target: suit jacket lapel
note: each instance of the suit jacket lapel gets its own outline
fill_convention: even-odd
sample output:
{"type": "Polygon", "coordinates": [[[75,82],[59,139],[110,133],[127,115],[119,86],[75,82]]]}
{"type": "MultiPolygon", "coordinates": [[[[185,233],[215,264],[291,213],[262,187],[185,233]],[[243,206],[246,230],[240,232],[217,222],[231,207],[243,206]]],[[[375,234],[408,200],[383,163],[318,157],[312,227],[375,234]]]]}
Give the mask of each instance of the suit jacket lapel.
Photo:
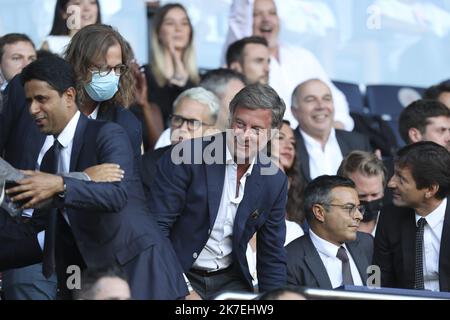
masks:
{"type": "MultiPolygon", "coordinates": [[[[208,204],[210,223],[210,230],[213,227],[218,211],[220,203],[223,190],[223,185],[225,177],[225,165],[222,164],[226,162],[225,143],[226,145],[225,134],[215,135],[213,143],[217,143],[216,139],[223,138],[222,143],[218,143],[217,146],[223,145],[221,163],[205,164],[206,175],[207,183],[208,204]]],[[[215,155],[218,157],[221,155],[215,155]]]]}
{"type": "Polygon", "coordinates": [[[28,149],[26,153],[26,160],[24,164],[27,168],[20,168],[23,169],[35,170],[35,168],[40,151],[41,150],[46,139],[46,135],[44,135],[37,130],[32,129],[27,135],[27,141],[26,145],[28,149]]]}
{"type": "Polygon", "coordinates": [[[450,291],[450,197],[447,197],[447,204],[444,221],[442,232],[440,248],[439,265],[439,275],[440,291],[450,291]]]}
{"type": "Polygon", "coordinates": [[[301,135],[299,127],[298,126],[294,132],[296,138],[297,144],[296,142],[297,150],[297,157],[299,160],[300,168],[307,182],[311,181],[310,171],[309,164],[309,158],[308,154],[302,135],[301,135]]]}
{"type": "Polygon", "coordinates": [[[329,276],[317,250],[311,240],[308,234],[306,240],[307,238],[305,249],[305,262],[316,280],[320,288],[332,288],[332,285],[329,276]]]}
{"type": "Polygon", "coordinates": [[[258,202],[258,197],[260,194],[261,183],[262,177],[260,173],[261,167],[258,161],[255,161],[251,174],[247,177],[244,190],[244,196],[240,203],[236,213],[234,228],[233,234],[237,245],[240,240],[244,230],[247,220],[252,213],[256,212],[261,209],[257,207],[258,202]]]}
{"type": "Polygon", "coordinates": [[[352,151],[352,150],[351,146],[348,146],[347,142],[341,133],[341,131],[339,130],[335,130],[336,138],[337,141],[341,151],[343,157],[344,157],[352,151]]]}
{"type": "Polygon", "coordinates": [[[81,114],[78,122],[74,137],[71,155],[70,166],[70,171],[76,171],[76,166],[81,149],[84,142],[84,133],[86,129],[88,118],[82,114],[81,114]]]}
{"type": "Polygon", "coordinates": [[[359,246],[359,241],[357,238],[357,240],[347,243],[346,244],[347,247],[357,267],[359,273],[360,275],[364,286],[367,280],[367,270],[366,270],[369,264],[366,257],[361,250],[359,246]]]}
{"type": "Polygon", "coordinates": [[[414,215],[414,211],[410,209],[410,214],[407,215],[408,219],[402,222],[401,229],[401,238],[402,248],[403,264],[403,268],[405,283],[410,285],[410,287],[414,287],[415,261],[415,241],[416,227],[414,215]]]}

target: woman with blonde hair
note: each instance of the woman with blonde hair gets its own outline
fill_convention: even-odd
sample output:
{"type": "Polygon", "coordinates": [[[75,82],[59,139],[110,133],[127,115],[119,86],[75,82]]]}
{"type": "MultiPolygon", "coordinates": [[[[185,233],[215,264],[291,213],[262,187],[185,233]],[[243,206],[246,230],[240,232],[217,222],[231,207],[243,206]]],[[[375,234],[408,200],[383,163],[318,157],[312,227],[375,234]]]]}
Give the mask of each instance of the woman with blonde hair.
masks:
{"type": "Polygon", "coordinates": [[[172,110],[172,105],[177,96],[185,90],[198,84],[199,80],[199,76],[196,61],[193,40],[193,28],[185,8],[180,4],[174,3],[164,5],[157,10],[153,19],[151,50],[151,64],[146,73],[148,86],[149,101],[159,106],[162,114],[165,127],[168,126],[168,118],[172,110]]]}

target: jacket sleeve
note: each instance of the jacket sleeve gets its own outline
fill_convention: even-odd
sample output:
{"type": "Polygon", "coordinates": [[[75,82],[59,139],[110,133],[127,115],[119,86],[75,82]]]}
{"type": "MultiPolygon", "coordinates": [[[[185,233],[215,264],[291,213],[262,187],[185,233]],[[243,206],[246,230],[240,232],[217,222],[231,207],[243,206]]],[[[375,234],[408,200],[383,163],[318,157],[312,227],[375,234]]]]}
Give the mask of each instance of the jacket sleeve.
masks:
{"type": "Polygon", "coordinates": [[[386,217],[390,213],[383,210],[380,214],[375,237],[374,243],[372,264],[378,266],[381,272],[381,287],[395,287],[395,281],[393,261],[392,245],[391,244],[388,237],[388,229],[387,231],[389,221],[386,221],[386,217]]]}
{"type": "Polygon", "coordinates": [[[267,291],[285,285],[287,281],[286,258],[286,252],[284,246],[286,232],[285,213],[285,207],[287,199],[287,178],[283,176],[284,180],[282,186],[274,203],[267,219],[263,226],[257,231],[257,265],[258,283],[260,291],[267,291]]]}
{"type": "Polygon", "coordinates": [[[171,160],[171,152],[167,151],[160,159],[157,164],[156,175],[153,183],[150,189],[149,202],[150,212],[155,215],[157,221],[165,236],[169,237],[170,231],[173,225],[183,210],[185,204],[188,187],[191,182],[191,172],[188,165],[176,164],[171,160]]]}
{"type": "Polygon", "coordinates": [[[23,112],[27,112],[25,97],[25,93],[22,85],[20,75],[18,75],[11,80],[8,85],[4,94],[3,99],[2,106],[0,103],[0,155],[1,155],[9,139],[10,134],[17,122],[23,112]]]}
{"type": "Polygon", "coordinates": [[[64,202],[65,207],[91,211],[112,212],[119,212],[126,205],[128,198],[127,189],[126,187],[127,183],[136,183],[133,181],[133,155],[128,136],[122,128],[116,124],[112,123],[106,123],[100,130],[97,137],[97,156],[98,164],[105,163],[115,163],[120,165],[121,169],[125,171],[125,177],[120,182],[108,183],[110,182],[100,183],[89,181],[85,181],[68,177],[64,177],[64,181],[66,185],[66,194],[64,202]]]}

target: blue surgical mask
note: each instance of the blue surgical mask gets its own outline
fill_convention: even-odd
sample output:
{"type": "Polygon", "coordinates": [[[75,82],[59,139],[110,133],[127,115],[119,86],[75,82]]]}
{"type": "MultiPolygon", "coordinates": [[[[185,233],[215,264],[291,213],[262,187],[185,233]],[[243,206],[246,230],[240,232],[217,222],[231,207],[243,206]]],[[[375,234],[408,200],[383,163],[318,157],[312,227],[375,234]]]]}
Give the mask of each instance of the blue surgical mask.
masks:
{"type": "Polygon", "coordinates": [[[110,99],[115,95],[118,90],[119,81],[121,77],[117,75],[112,71],[107,75],[102,77],[97,73],[92,73],[92,78],[91,82],[85,85],[84,87],[90,98],[95,101],[98,102],[106,101],[110,99]]]}

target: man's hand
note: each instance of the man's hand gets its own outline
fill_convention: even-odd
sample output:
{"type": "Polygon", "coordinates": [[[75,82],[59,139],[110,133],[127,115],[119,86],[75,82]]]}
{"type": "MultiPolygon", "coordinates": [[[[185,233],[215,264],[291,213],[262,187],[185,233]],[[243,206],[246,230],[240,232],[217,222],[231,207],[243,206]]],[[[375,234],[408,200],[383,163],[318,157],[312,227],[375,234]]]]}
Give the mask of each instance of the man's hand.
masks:
{"type": "Polygon", "coordinates": [[[6,194],[11,195],[15,195],[10,199],[14,202],[24,200],[28,200],[20,209],[25,209],[32,208],[44,201],[51,198],[55,195],[64,191],[64,186],[63,177],[38,171],[21,170],[27,177],[16,182],[20,185],[6,190],[6,194]]]}
{"type": "Polygon", "coordinates": [[[89,177],[92,181],[97,182],[119,182],[123,179],[124,175],[124,171],[116,164],[106,163],[90,167],[84,170],[84,171],[89,177]]]}
{"type": "Polygon", "coordinates": [[[189,295],[186,296],[186,300],[202,300],[202,299],[198,293],[194,290],[192,290],[189,295]]]}

